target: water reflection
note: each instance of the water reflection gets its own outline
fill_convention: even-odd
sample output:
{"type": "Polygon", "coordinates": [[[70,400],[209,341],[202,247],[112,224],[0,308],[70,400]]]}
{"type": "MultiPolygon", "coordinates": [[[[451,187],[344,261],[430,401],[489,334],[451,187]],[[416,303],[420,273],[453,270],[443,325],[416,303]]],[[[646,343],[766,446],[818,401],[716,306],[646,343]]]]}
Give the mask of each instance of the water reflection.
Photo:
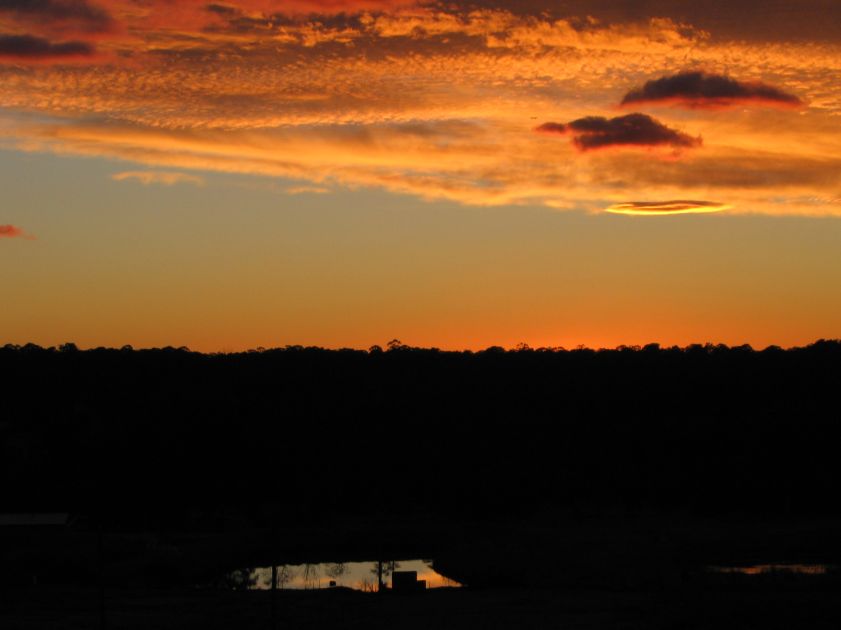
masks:
{"type": "MultiPolygon", "coordinates": [[[[309,563],[297,565],[278,565],[277,570],[277,585],[279,589],[315,589],[335,587],[344,587],[369,592],[376,592],[378,583],[379,567],[376,561],[363,562],[331,563],[309,563]]],[[[414,559],[382,562],[382,575],[384,584],[390,588],[392,574],[396,571],[415,571],[419,581],[424,580],[427,588],[460,587],[460,584],[434,571],[431,560],[414,559]]],[[[255,590],[267,590],[271,588],[272,578],[272,567],[261,567],[252,569],[242,569],[229,574],[232,588],[255,590]]]]}
{"type": "Polygon", "coordinates": [[[744,566],[714,566],[708,567],[709,572],[727,574],[758,575],[776,573],[788,573],[806,575],[825,575],[831,571],[835,570],[837,567],[833,565],[821,564],[791,564],[782,563],[778,564],[763,564],[744,566]]]}

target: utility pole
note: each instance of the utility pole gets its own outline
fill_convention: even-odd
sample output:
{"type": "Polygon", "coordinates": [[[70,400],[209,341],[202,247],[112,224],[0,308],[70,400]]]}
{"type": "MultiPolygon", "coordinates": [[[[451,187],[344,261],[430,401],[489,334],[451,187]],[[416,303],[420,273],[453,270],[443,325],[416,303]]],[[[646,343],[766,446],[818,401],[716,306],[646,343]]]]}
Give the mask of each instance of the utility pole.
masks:
{"type": "Polygon", "coordinates": [[[104,527],[103,520],[104,516],[100,512],[97,537],[97,552],[98,574],[98,590],[100,630],[106,630],[105,584],[104,565],[104,527]]]}
{"type": "Polygon", "coordinates": [[[276,601],[278,580],[278,568],[276,564],[272,564],[271,591],[271,624],[272,630],[277,630],[277,605],[276,601]]]}

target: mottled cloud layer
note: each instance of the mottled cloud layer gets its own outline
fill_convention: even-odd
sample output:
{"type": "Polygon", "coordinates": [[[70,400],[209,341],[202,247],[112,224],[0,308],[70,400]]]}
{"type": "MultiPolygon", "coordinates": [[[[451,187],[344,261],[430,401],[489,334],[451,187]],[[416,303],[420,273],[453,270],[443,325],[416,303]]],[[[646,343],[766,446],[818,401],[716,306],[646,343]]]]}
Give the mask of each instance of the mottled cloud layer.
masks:
{"type": "Polygon", "coordinates": [[[568,135],[573,136],[573,144],[581,151],[619,147],[659,147],[663,146],[678,149],[697,147],[702,144],[702,140],[668,127],[647,115],[639,113],[608,119],[600,116],[591,116],[575,120],[566,124],[550,122],[540,125],[536,130],[541,133],[568,135]]]}
{"type": "Polygon", "coordinates": [[[689,108],[702,108],[717,109],[749,104],[753,105],[798,108],[803,106],[803,102],[796,96],[773,86],[760,82],[742,82],[726,76],[705,73],[700,71],[680,73],[646,82],[641,88],[633,90],[626,94],[620,105],[636,107],[645,104],[672,104],[689,108]]]}
{"type": "Polygon", "coordinates": [[[502,2],[456,3],[302,0],[279,3],[272,0],[222,1],[104,0],[73,3],[56,0],[19,1],[0,4],[0,34],[41,39],[46,53],[0,57],[0,143],[7,148],[120,159],[146,168],[125,167],[127,172],[217,171],[297,180],[279,183],[282,190],[366,188],[476,205],[527,204],[598,212],[631,199],[716,199],[740,213],[841,215],[838,193],[841,188],[841,46],[811,13],[827,8],[817,0],[803,0],[802,15],[812,15],[798,33],[816,32],[814,39],[790,38],[783,5],[768,3],[759,31],[752,22],[735,38],[732,21],[713,19],[686,3],[652,2],[648,14],[607,2],[502,2]],[[800,109],[728,106],[749,103],[794,104],[794,98],[808,104],[800,109]],[[645,105],[678,101],[685,108],[664,108],[651,119],[645,105]],[[624,99],[639,113],[616,117],[616,105],[624,99]],[[93,54],[70,55],[66,45],[87,45],[93,54]],[[541,131],[566,133],[572,143],[533,130],[547,120],[541,131]],[[642,158],[634,148],[650,150],[662,159],[642,158]],[[703,73],[680,72],[682,68],[705,68],[703,73]]]}

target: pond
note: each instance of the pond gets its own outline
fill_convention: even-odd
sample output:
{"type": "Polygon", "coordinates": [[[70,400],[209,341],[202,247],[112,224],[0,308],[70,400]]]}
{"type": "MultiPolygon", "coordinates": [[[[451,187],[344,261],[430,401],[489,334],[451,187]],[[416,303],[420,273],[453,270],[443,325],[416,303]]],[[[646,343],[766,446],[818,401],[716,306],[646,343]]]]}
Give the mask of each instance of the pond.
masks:
{"type": "MultiPolygon", "coordinates": [[[[378,564],[375,560],[365,562],[319,563],[292,565],[278,565],[278,589],[319,589],[335,587],[344,587],[362,591],[373,592],[377,590],[378,578],[378,564]]],[[[408,571],[416,571],[418,581],[426,581],[426,588],[460,587],[460,584],[438,573],[433,569],[431,560],[411,559],[405,560],[383,562],[383,581],[387,587],[391,587],[391,575],[393,571],[403,572],[408,571]]],[[[271,588],[272,567],[245,568],[232,572],[228,577],[229,585],[234,589],[266,590],[271,588]]]]}
{"type": "Polygon", "coordinates": [[[707,568],[708,572],[723,574],[760,575],[779,573],[786,573],[804,575],[825,575],[830,572],[835,570],[838,566],[826,564],[802,564],[772,563],[770,564],[761,564],[742,566],[711,566],[707,568]]]}

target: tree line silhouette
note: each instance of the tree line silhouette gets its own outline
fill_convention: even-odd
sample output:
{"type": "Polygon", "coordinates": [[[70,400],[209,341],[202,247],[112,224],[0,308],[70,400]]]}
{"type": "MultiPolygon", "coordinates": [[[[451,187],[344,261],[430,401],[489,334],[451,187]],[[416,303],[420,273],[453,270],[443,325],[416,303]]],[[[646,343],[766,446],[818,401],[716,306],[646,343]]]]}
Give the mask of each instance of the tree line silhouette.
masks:
{"type": "Polygon", "coordinates": [[[202,354],[185,348],[80,350],[70,343],[56,348],[8,345],[0,349],[0,493],[3,511],[64,510],[82,514],[108,512],[114,518],[146,523],[201,518],[208,524],[220,510],[245,514],[267,503],[317,517],[356,513],[504,516],[550,507],[578,510],[683,510],[700,514],[838,514],[836,479],[841,478],[838,441],[841,341],[825,341],[789,350],[715,345],[622,347],[612,350],[527,348],[456,352],[407,347],[395,340],[384,350],[330,350],[295,346],[230,354],[202,354]]]}

